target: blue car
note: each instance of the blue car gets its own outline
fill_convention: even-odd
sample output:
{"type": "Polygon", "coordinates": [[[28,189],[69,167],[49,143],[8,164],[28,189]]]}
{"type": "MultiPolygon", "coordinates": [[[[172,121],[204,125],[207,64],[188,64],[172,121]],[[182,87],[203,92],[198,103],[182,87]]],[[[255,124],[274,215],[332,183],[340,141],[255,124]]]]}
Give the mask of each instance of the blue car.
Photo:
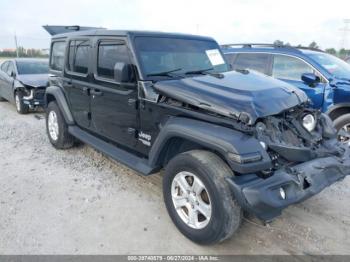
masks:
{"type": "Polygon", "coordinates": [[[301,89],[307,94],[311,101],[311,105],[315,108],[327,113],[334,122],[335,127],[339,130],[343,129],[348,132],[350,131],[350,65],[335,56],[326,53],[320,50],[301,47],[280,46],[268,44],[235,44],[233,45],[223,45],[222,50],[231,66],[233,70],[254,70],[281,80],[291,84],[301,89]]]}

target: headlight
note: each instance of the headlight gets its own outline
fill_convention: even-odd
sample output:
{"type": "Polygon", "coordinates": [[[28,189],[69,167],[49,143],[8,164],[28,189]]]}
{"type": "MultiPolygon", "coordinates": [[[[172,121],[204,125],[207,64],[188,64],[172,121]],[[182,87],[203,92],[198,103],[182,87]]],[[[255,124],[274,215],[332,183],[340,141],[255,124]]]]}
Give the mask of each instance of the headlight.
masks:
{"type": "Polygon", "coordinates": [[[314,116],[312,114],[308,114],[304,116],[302,120],[302,125],[303,123],[304,128],[310,132],[311,132],[315,129],[316,125],[316,121],[314,116]]]}

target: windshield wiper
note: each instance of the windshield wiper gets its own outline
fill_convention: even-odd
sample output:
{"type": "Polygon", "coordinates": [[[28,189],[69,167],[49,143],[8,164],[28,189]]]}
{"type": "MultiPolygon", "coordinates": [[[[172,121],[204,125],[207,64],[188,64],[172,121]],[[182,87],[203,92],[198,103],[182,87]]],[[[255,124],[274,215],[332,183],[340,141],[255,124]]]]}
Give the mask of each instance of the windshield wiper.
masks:
{"type": "Polygon", "coordinates": [[[206,68],[208,69],[203,69],[199,70],[189,71],[185,73],[186,75],[191,74],[201,74],[205,75],[208,74],[207,71],[215,69],[213,68],[206,68]]]}
{"type": "Polygon", "coordinates": [[[206,69],[190,71],[186,72],[185,75],[194,74],[208,75],[218,78],[224,78],[224,75],[221,73],[211,73],[207,71],[209,71],[215,69],[213,68],[208,68],[206,69]]]}
{"type": "Polygon", "coordinates": [[[147,77],[154,76],[164,76],[173,77],[175,76],[170,73],[176,72],[182,70],[182,68],[178,68],[176,69],[175,69],[167,71],[159,72],[155,73],[147,74],[147,77]]]}

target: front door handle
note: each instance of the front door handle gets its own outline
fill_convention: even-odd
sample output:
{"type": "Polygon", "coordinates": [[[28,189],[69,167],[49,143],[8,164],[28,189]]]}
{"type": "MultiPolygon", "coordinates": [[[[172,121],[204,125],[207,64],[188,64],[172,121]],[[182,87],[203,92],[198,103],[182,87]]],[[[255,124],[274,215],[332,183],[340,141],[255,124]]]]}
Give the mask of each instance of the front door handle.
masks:
{"type": "Polygon", "coordinates": [[[94,89],[90,91],[90,94],[93,96],[102,96],[103,94],[104,93],[100,90],[98,89],[94,89]]]}
{"type": "Polygon", "coordinates": [[[68,87],[72,87],[73,85],[72,86],[72,81],[70,80],[64,80],[64,86],[68,87]]]}

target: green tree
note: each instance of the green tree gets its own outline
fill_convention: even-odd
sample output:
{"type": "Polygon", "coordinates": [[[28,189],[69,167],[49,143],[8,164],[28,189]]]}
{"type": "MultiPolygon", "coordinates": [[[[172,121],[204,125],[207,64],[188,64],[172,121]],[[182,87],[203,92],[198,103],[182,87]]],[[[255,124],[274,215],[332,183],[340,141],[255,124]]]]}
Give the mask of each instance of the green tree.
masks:
{"type": "Polygon", "coordinates": [[[284,44],[284,42],[280,40],[275,40],[273,43],[274,45],[279,46],[283,46],[284,44]]]}
{"type": "Polygon", "coordinates": [[[330,54],[335,55],[337,54],[337,52],[335,48],[327,48],[329,49],[325,49],[325,53],[326,52],[330,54]]]}
{"type": "Polygon", "coordinates": [[[314,41],[309,44],[309,48],[318,49],[319,49],[319,47],[315,41],[314,41]]]}
{"type": "Polygon", "coordinates": [[[345,58],[350,55],[350,50],[348,50],[343,48],[339,50],[338,55],[339,57],[344,59],[345,58]]]}

